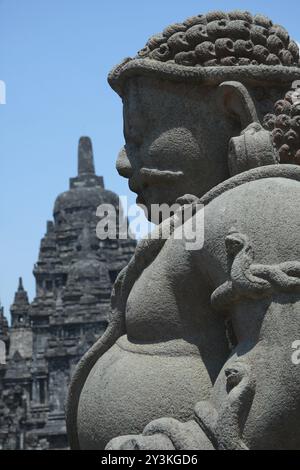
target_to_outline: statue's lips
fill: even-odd
[[[139,195],[151,186],[155,186],[169,184],[173,184],[177,182],[181,178],[185,175],[182,171],[161,170],[155,169],[146,168],[142,168],[139,172],[134,174],[129,180],[129,189]]]

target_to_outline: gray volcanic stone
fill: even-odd
[[[174,229],[167,238],[157,236],[139,241],[134,257],[117,278],[112,295],[110,322],[106,331],[79,362],[70,386],[67,413],[67,426],[71,447],[75,449],[291,449],[300,449],[300,367],[292,362],[293,342],[299,338],[300,276],[299,210],[300,196],[298,97],[297,85],[300,79],[299,50],[285,30],[264,16],[235,11],[230,13],[214,12],[190,18],[182,23],[169,26],[161,34],[150,39],[145,48],[133,59],[127,58],[109,74],[109,83],[123,100],[125,146],[117,159],[117,169],[149,212],[152,204],[182,204],[177,213],[154,230],[158,236],[168,222]],[[176,222],[187,205],[193,211],[183,227],[190,233],[193,226],[200,227],[203,214],[196,203],[204,204],[204,243],[195,250],[188,249],[187,239],[175,237]]]

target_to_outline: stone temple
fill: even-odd
[[[36,282],[36,296],[30,304],[21,277],[11,309],[11,327],[0,309],[0,338],[6,347],[6,364],[0,364],[0,449],[68,449],[65,421],[65,401],[71,375],[80,358],[106,329],[107,324],[112,284],[120,271],[128,262],[134,251],[136,243],[132,238],[100,241],[96,236],[96,226],[100,219],[96,215],[96,209],[101,203],[112,204],[119,212],[119,199],[116,194],[105,189],[103,178],[95,174],[92,145],[88,136],[79,139],[78,158],[78,176],[70,179],[70,189],[57,197],[54,206],[54,221],[48,221],[46,233],[41,241],[38,260],[32,269]]]

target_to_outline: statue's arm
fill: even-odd
[[[300,402],[299,396],[300,382],[300,368],[292,362],[293,342],[300,336],[300,262],[298,249],[294,244],[295,233],[286,236],[286,243],[274,245],[277,255],[272,255],[273,261],[278,256],[279,263],[257,263],[255,254],[260,249],[244,234],[236,232],[226,236],[226,247],[231,264],[229,280],[218,287],[212,294],[212,303],[218,312],[226,315],[233,327],[236,345],[220,373],[213,387],[212,401],[215,411],[215,422],[209,422],[208,427],[212,432],[218,449],[282,449],[299,448]],[[206,426],[205,406],[200,403],[196,408],[197,418],[202,426]],[[256,221],[258,230],[263,230]]]

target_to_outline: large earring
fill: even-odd
[[[260,166],[273,165],[279,163],[277,152],[272,141],[270,132],[264,129],[258,122],[252,123],[241,132],[240,136],[231,138],[229,142],[228,157],[228,161],[229,171],[231,176],[241,173]]]

